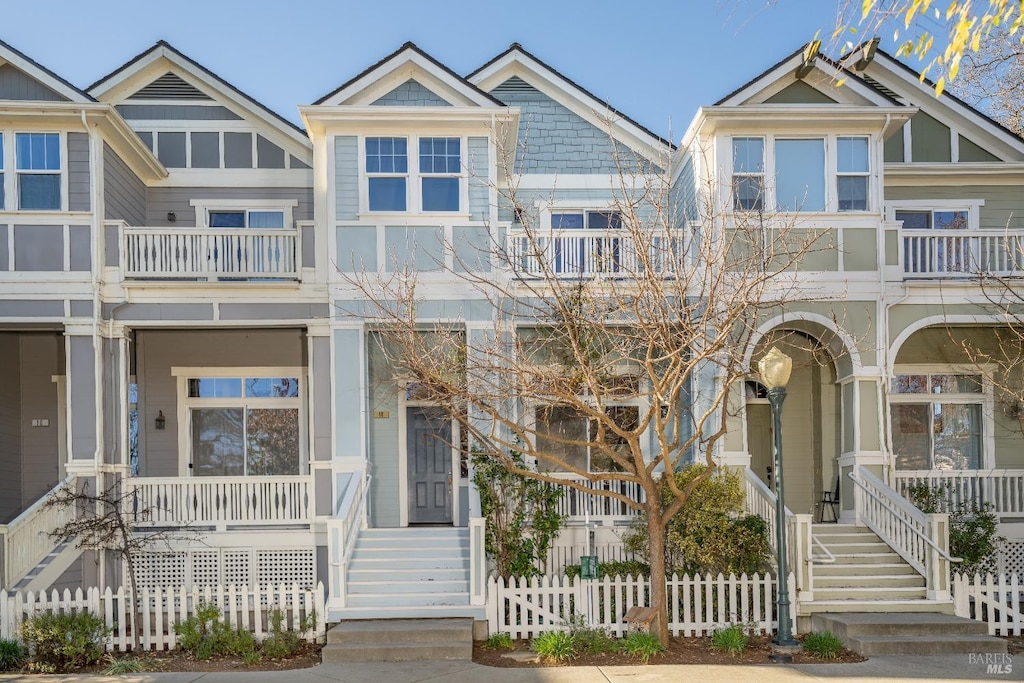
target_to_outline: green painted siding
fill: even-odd
[[[1024,229],[1024,194],[1019,186],[1007,185],[981,186],[933,186],[916,187],[905,186],[885,188],[886,201],[899,200],[921,200],[923,207],[927,207],[929,199],[953,200],[958,199],[981,199],[985,202],[980,211],[980,228],[996,230],[1017,230]]]
[[[962,162],[985,162],[1000,161],[997,157],[961,135],[959,137],[959,160]]]
[[[878,260],[876,236],[876,230],[869,228],[846,228],[844,232],[844,265],[846,271],[876,271],[878,267]]]
[[[900,128],[898,131],[885,140],[884,145],[884,161],[888,163],[893,162],[904,162],[904,128]]]
[[[876,383],[872,381],[859,381],[860,417],[859,427],[860,431],[860,450],[873,451],[881,450],[878,414],[878,396]]]
[[[798,80],[766,100],[764,102],[774,104],[834,104],[836,101],[815,88],[809,85],[802,80]]]
[[[912,162],[951,162],[951,141],[949,128],[924,112],[919,112],[911,118],[912,153]]]
[[[847,453],[854,451],[855,435],[855,424],[853,406],[855,405],[854,396],[855,392],[854,387],[854,383],[850,382],[842,386],[842,413],[843,417],[842,434],[842,452]]]
[[[898,251],[899,239],[899,231],[895,230],[886,230],[884,238],[885,258],[885,266],[899,266],[899,255]]]

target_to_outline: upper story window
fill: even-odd
[[[18,180],[18,204],[20,210],[60,210],[62,206],[61,195],[61,166],[60,137],[59,133],[16,133],[16,165]]]
[[[196,227],[223,228],[275,229],[283,229],[292,227],[292,210],[298,203],[294,200],[239,200],[197,199],[190,202],[196,209]]]
[[[459,211],[462,203],[462,139],[457,137],[425,137],[411,140],[404,137],[365,137],[365,169],[367,193],[366,207],[372,212],[397,212],[418,211],[426,213],[442,213]]]
[[[733,170],[732,187],[734,209],[742,211],[829,212],[866,211],[869,206],[870,170],[869,139],[864,136],[819,136],[795,138],[775,137],[732,137]]]
[[[904,229],[921,230],[953,230],[970,228],[970,211],[966,209],[942,209],[938,210],[910,209],[895,209],[894,214],[895,220],[902,221]]]
[[[264,228],[279,229],[284,228],[284,211],[252,210],[209,210],[208,215],[208,227],[239,228]]]
[[[551,213],[551,229],[619,229],[622,225],[620,213],[612,211],[559,211]]]

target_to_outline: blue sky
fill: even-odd
[[[265,0],[73,0],[7,0],[0,31],[1,38],[81,88],[88,86],[161,38],[292,121],[299,122],[296,105],[312,102],[410,40],[460,74],[467,74],[516,41],[532,53],[655,132],[678,139],[699,105],[712,103],[821,32],[827,40],[835,24],[836,0],[672,0],[630,2],[543,0],[405,0],[269,2]]]

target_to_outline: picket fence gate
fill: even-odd
[[[538,577],[528,578],[490,578],[488,586],[487,615],[489,633],[507,632],[514,638],[530,639],[546,631],[567,629],[574,625],[605,629],[621,637],[626,629],[622,619],[630,607],[648,605],[650,581],[645,577],[621,577],[586,580],[564,576]],[[775,612],[777,580],[769,574],[708,576],[673,575],[666,581],[668,608],[668,627],[673,636],[704,636],[728,624],[743,624],[756,634],[769,633],[777,629],[778,623]],[[794,600],[792,615],[796,614],[795,595],[795,580],[792,573],[789,577],[789,591]]]
[[[1021,593],[1024,589],[1017,574],[979,575],[970,576],[962,574],[954,574],[952,584],[955,615],[985,622],[990,635],[1017,636],[1024,632],[1024,598]]]
[[[86,610],[100,617],[111,631],[104,645],[107,651],[126,651],[134,648],[133,632],[138,638],[138,647],[144,650],[168,650],[177,647],[176,624],[195,614],[197,607],[203,604],[218,605],[225,620],[233,627],[252,632],[259,642],[269,633],[269,614],[279,609],[284,616],[282,627],[297,634],[308,642],[321,642],[326,632],[324,588],[320,583],[315,590],[301,589],[297,583],[291,586],[263,587],[212,586],[185,588],[141,590],[138,600],[133,601],[131,591],[121,587],[115,592],[108,588],[101,592],[99,588],[78,589],[72,594],[70,590],[33,593],[0,591],[0,637],[20,640],[20,624],[37,613],[49,611],[61,612]],[[300,630],[301,621],[315,614],[311,629]]]

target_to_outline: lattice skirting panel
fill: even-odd
[[[205,548],[199,549],[139,553],[134,560],[139,589],[165,588],[169,586],[204,587],[238,585],[273,586],[298,584],[301,589],[313,589],[316,583],[315,568],[315,551],[309,548],[264,550],[255,548]]]
[[[1008,541],[1001,545],[998,563],[998,571],[1008,575],[1015,573],[1024,577],[1024,541]]]

